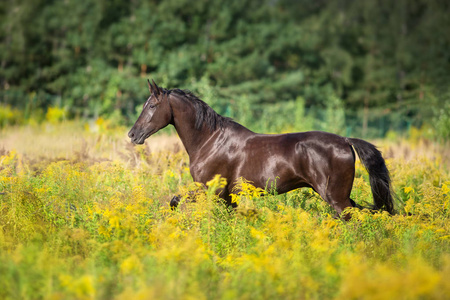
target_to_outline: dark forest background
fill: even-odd
[[[146,79],[153,78],[161,87],[190,89],[221,114],[232,117],[256,131],[304,130],[317,129],[355,136],[381,137],[392,132],[406,133],[411,127],[424,128],[423,133],[444,140],[450,138],[450,2],[437,0],[380,0],[376,1],[236,0],[218,1],[196,0],[133,1],[117,0],[33,0],[11,1],[0,1],[0,125],[25,123],[31,119],[38,122],[44,120],[49,108],[58,108],[64,111],[64,118],[94,119],[100,117],[125,125],[132,124],[148,95]]]

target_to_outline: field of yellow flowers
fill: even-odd
[[[448,299],[450,292],[450,183],[449,162],[445,147],[421,141],[394,143],[379,141],[392,176],[394,189],[398,196],[397,215],[355,209],[350,212],[353,216],[349,222],[333,219],[334,212],[318,195],[306,188],[282,195],[267,194],[264,198],[249,182],[242,181],[242,192],[234,197],[239,203],[238,210],[230,210],[218,201],[213,191],[224,182],[218,177],[209,182],[207,190],[201,190],[190,178],[187,155],[175,137],[159,135],[150,138],[144,146],[132,146],[125,138],[126,128],[109,130],[101,123],[83,126],[75,124],[47,125],[31,128],[5,128],[0,133],[0,299]],[[367,174],[358,161],[352,197],[358,203],[372,200]],[[171,211],[168,204],[173,195],[198,190],[195,202],[183,203],[178,211]]]

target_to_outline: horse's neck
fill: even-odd
[[[172,98],[171,103],[173,115],[173,124],[189,156],[194,155],[211,137],[214,133],[204,126],[200,129],[196,129],[195,122],[196,124],[196,113],[193,104],[178,98]]]
[[[217,126],[216,130],[211,130],[205,122],[200,129],[196,129],[196,112],[192,103],[176,97],[170,102],[174,105],[171,105],[173,114],[173,123],[178,134],[188,154],[191,158],[195,157],[205,145],[220,138],[222,146],[227,143],[225,141],[238,135],[243,137],[255,134],[245,127],[237,123],[232,122],[227,124],[225,128],[220,128]]]

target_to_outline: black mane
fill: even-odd
[[[188,90],[173,89],[168,91],[169,92],[181,97],[186,100],[190,101],[194,106],[196,114],[195,129],[200,129],[204,123],[212,132],[218,128],[223,128],[228,122],[233,122],[230,118],[224,117],[215,112],[211,107]]]

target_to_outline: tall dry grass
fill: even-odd
[[[104,122],[100,122],[84,123],[72,121],[56,124],[46,123],[35,126],[10,127],[0,130],[0,150],[6,151],[13,150],[19,154],[33,160],[66,159],[71,159],[76,156],[83,157],[89,157],[99,160],[127,160],[127,152],[134,147],[127,136],[128,128],[122,127],[109,128]],[[181,149],[182,145],[179,139],[174,135],[163,134],[154,135],[151,140],[141,147],[146,149],[147,152],[156,152],[164,150],[173,150]]]

